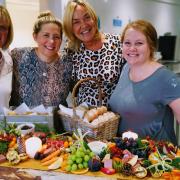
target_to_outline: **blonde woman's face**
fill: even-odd
[[[1,18],[0,21],[0,48],[2,48],[2,46],[6,43],[8,35],[9,29],[7,25],[6,26],[7,23],[3,21],[2,20]]]
[[[38,49],[39,53],[45,57],[50,59],[57,55],[58,50],[59,52],[60,46],[62,41],[59,26],[53,23],[50,23],[42,25],[41,29],[38,33],[33,35],[36,42],[38,46]]]
[[[77,7],[76,7],[73,15],[72,24],[73,28],[73,32],[76,37],[77,38],[84,43],[86,43],[90,42],[94,39],[96,32],[96,28],[94,20],[92,19],[87,11],[83,6],[77,5]]]

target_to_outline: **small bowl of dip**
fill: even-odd
[[[28,134],[33,133],[35,129],[35,125],[32,123],[24,123],[19,125],[18,124],[17,129],[20,130],[21,134],[24,135]]]

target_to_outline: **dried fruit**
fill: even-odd
[[[139,178],[143,178],[147,176],[147,171],[144,167],[140,166],[138,166],[135,170],[135,176],[137,176]]]

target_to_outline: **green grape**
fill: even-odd
[[[95,156],[94,152],[90,152],[90,154],[89,154],[91,158]]]
[[[77,168],[77,164],[73,164],[71,167],[71,168],[72,171],[76,171],[78,167]]]
[[[84,161],[83,164],[84,168],[88,168],[88,163]]]
[[[80,153],[80,157],[82,157],[82,159],[85,155],[85,153],[81,151]]]
[[[85,155],[84,157],[84,161],[87,162],[88,162],[90,158],[89,155]]]
[[[72,165],[73,164],[73,160],[71,159],[69,160],[68,161],[68,165]]]
[[[79,147],[78,150],[83,152],[84,150],[84,148],[83,147]]]
[[[72,161],[76,161],[76,155],[72,155],[70,156]]]
[[[66,171],[69,171],[67,172],[71,171],[71,165],[69,165],[66,167]]]
[[[83,167],[83,164],[78,164],[78,168],[81,169],[83,169],[84,165]]]
[[[86,154],[90,154],[91,153],[90,149],[87,149],[86,152]]]
[[[78,149],[78,151],[76,151],[76,157],[81,157],[81,153]]]
[[[73,146],[71,146],[70,149],[73,155],[76,151],[76,148]]]
[[[76,161],[78,164],[81,163],[82,163],[83,159],[81,158],[77,158]]]

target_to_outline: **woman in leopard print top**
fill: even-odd
[[[68,45],[67,49],[70,50],[72,56],[73,62],[73,77],[75,81],[89,77],[96,78],[100,83],[101,88],[102,92],[102,104],[107,105],[108,100],[117,83],[123,66],[126,62],[122,59],[121,44],[118,35],[112,35],[99,32],[98,27],[98,19],[94,11],[90,5],[84,0],[70,0],[67,5],[65,10],[63,24],[64,22],[64,29],[65,33],[68,38]],[[92,81],[83,83],[79,89],[78,94],[78,104],[85,102],[91,106],[98,106],[98,92],[97,85]]]
[[[42,104],[45,106],[58,106],[60,103],[66,105],[66,99],[68,95],[70,82],[72,71],[72,64],[70,60],[64,55],[59,53],[60,46],[62,41],[62,26],[61,22],[54,17],[50,12],[42,12],[39,16],[37,21],[34,26],[33,36],[38,46],[37,48],[15,48],[11,53],[14,64],[13,81],[13,89],[11,99],[11,105],[16,106],[24,102],[29,106],[36,106]]]

